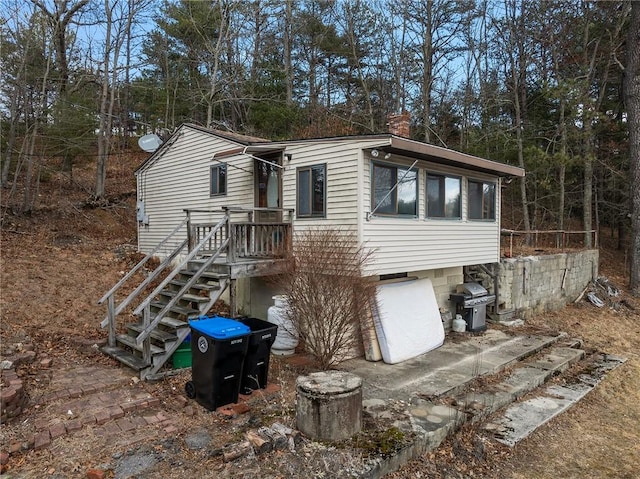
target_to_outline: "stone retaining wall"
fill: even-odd
[[[499,265],[499,286],[498,311],[514,311],[518,317],[525,319],[541,312],[556,310],[575,300],[584,290],[589,283],[597,277],[599,256],[598,250],[587,250],[576,252],[502,259]],[[493,280],[487,277],[483,284],[493,285]]]

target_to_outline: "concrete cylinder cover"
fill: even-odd
[[[333,441],[339,441],[347,439],[360,432],[362,425],[362,379],[354,374],[341,371],[324,371],[298,377],[296,382],[297,398],[296,416],[298,429],[312,440]]]

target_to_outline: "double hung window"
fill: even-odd
[[[322,165],[315,165],[307,167],[298,168],[297,173],[297,217],[326,217],[326,165]]]
[[[226,189],[227,165],[222,163],[217,165],[211,166],[210,173],[210,196],[222,195],[226,195]]]

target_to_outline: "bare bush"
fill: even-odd
[[[360,331],[360,320],[367,315],[369,305],[375,294],[375,287],[362,274],[371,259],[372,252],[359,245],[355,234],[348,230],[325,228],[313,228],[297,233],[294,237],[292,254],[287,270],[276,278],[276,285],[285,290],[288,297],[288,307],[287,314],[307,352],[315,358],[322,369],[328,369],[347,358],[352,350],[362,350],[362,337]]]

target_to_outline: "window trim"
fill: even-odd
[[[227,192],[227,173],[228,171],[226,163],[218,163],[220,164],[210,165],[210,176],[209,180],[210,192],[210,197],[222,196],[226,196]],[[224,191],[220,191],[220,170],[224,170],[225,173],[224,178]],[[214,169],[216,172],[216,190],[215,192],[213,186],[214,173]]]
[[[425,193],[425,219],[430,220],[439,220],[458,221],[462,220],[463,212],[462,204],[463,200],[463,176],[425,170],[425,185],[424,189]],[[459,181],[459,210],[457,216],[446,216],[446,202],[443,203],[443,216],[429,216],[429,194],[428,190],[429,180],[429,176],[436,177],[444,179],[445,187],[445,196],[443,202],[446,198],[446,178],[454,179]]]
[[[473,178],[467,178],[467,218],[469,221],[490,222],[495,222],[498,216],[497,207],[498,200],[497,197],[498,191],[497,182],[493,181]],[[482,217],[478,218],[471,217],[471,196],[470,187],[471,183],[480,184],[484,189],[484,185],[489,185],[493,187],[493,218],[484,217],[485,206],[484,203],[484,193],[482,196],[482,203],[481,205]]]
[[[371,211],[375,211],[374,216],[408,218],[418,218],[420,209],[420,199],[419,195],[420,189],[420,168],[416,167],[410,168],[410,165],[404,165],[395,163],[391,163],[382,161],[372,160],[370,167],[370,205]],[[394,185],[398,182],[398,169],[403,169],[415,172],[415,180],[416,184],[415,191],[415,213],[409,214],[398,213],[398,189],[397,184],[390,196],[391,198],[395,198],[395,213],[382,212],[378,209],[376,211],[375,196],[375,167],[378,166],[385,168],[394,168],[396,172]]]
[[[327,164],[325,163],[296,167],[296,218],[305,219],[322,218],[326,218],[327,212]],[[322,209],[322,212],[313,212],[313,206],[314,203],[313,198],[314,193],[313,186],[313,172],[315,170],[321,169],[323,173]],[[301,199],[300,190],[300,173],[304,171],[309,171],[309,209],[310,213],[302,215],[300,213],[300,203]]]

